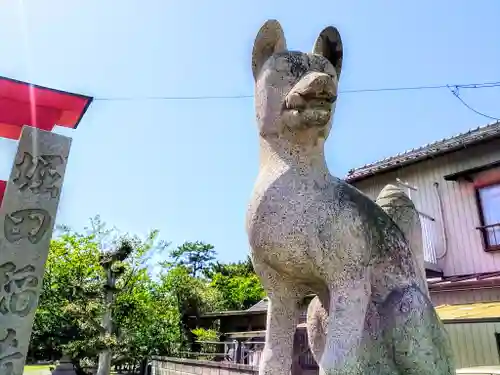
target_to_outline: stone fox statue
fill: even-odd
[[[403,374],[454,374],[447,339],[440,321],[427,297],[422,271],[402,230],[381,207],[355,188],[330,174],[325,161],[324,144],[329,133],[338,91],[338,80],[341,72],[343,51],[341,39],[337,29],[328,26],[319,34],[312,53],[288,51],[281,26],[276,20],[266,21],[259,31],[253,48],[252,67],[255,83],[255,99],[260,147],[260,168],[248,208],[246,224],[254,267],[268,295],[269,301],[265,347],[261,358],[260,375],[288,375],[291,367],[293,339],[300,312],[300,301],[311,292],[318,296],[312,303],[316,313],[311,313],[312,342],[321,373],[390,375]]]

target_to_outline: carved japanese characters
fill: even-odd
[[[40,194],[49,193],[52,198],[56,198],[59,194],[60,190],[60,185],[62,181],[62,177],[58,172],[56,168],[64,163],[64,161],[62,157],[58,155],[43,155],[36,157],[25,151],[20,162],[16,162],[17,175],[12,181],[22,190],[30,189],[35,194]]]
[[[311,292],[318,296],[313,301],[322,312],[317,337],[321,340],[316,351],[321,374],[352,375],[356,374],[391,375],[407,374],[452,375],[454,371],[445,332],[422,286],[425,282],[404,233],[379,205],[348,184],[330,174],[325,161],[324,144],[329,134],[338,94],[338,82],[342,67],[343,47],[339,32],[335,27],[327,27],[319,35],[311,53],[288,51],[283,31],[278,21],[268,21],[260,29],[255,40],[252,57],[252,69],[255,81],[255,100],[260,150],[260,167],[247,212],[246,225],[254,267],[268,295],[269,301],[266,340],[259,371],[261,375],[288,375],[291,367],[294,334],[299,318],[299,302]],[[421,339],[416,345],[410,338],[418,333]]]
[[[13,372],[14,366],[13,361],[19,360],[23,358],[23,356],[18,350],[18,341],[16,337],[16,331],[13,329],[7,328],[4,336],[0,340],[0,373],[7,375],[12,375],[15,373]]]
[[[33,244],[38,243],[45,234],[49,228],[51,223],[51,219],[47,211],[42,209],[27,209],[21,210],[6,215],[4,222],[4,231],[5,237],[8,241],[13,243],[23,239],[27,239]]]
[[[38,278],[35,274],[35,266],[28,265],[18,269],[13,262],[8,262],[0,265],[0,314],[14,314],[23,317],[27,315],[36,307],[36,302],[37,298],[36,289],[39,283]]]

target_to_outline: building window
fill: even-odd
[[[487,251],[500,250],[500,184],[496,184],[487,186],[476,189],[477,193],[480,213],[481,225],[478,229],[482,232],[485,249]]]

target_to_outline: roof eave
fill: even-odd
[[[429,154],[409,160],[402,160],[398,162],[398,158],[394,158],[393,162],[398,164],[380,168],[375,171],[368,171],[364,174],[351,176],[353,177],[346,176],[344,180],[351,184],[357,182],[376,176],[391,172],[402,167],[405,167],[419,163],[427,160],[436,158],[462,150],[472,146],[475,146],[489,142],[500,138],[500,133],[493,136],[476,140],[469,143],[462,144],[454,147]],[[375,164],[372,168],[376,168]],[[401,159],[403,159],[402,155]]]

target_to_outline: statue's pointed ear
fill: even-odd
[[[339,79],[342,67],[343,49],[342,42],[339,31],[334,27],[330,26],[321,31],[316,41],[313,49],[313,53],[324,56],[326,58],[331,62],[335,69],[337,74],[337,78]]]
[[[254,79],[256,79],[262,67],[269,57],[275,53],[286,50],[286,42],[282,27],[277,20],[267,20],[260,29],[256,37],[254,44],[252,56],[252,68]]]

